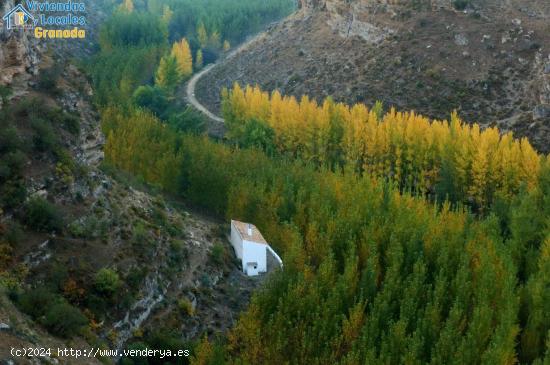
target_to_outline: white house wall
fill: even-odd
[[[243,256],[242,263],[244,268],[248,262],[256,262],[258,265],[258,272],[267,272],[267,253],[265,244],[260,244],[244,240],[243,243]]]
[[[232,224],[231,225],[231,242],[236,254],[237,258],[242,260],[243,258],[243,243],[241,238],[238,232],[236,227]]]

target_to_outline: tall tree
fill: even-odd
[[[204,23],[200,22],[197,28],[197,38],[199,42],[201,48],[203,48],[207,46],[208,44],[208,39],[209,39],[207,31],[205,25],[204,27]]]
[[[171,55],[170,56],[166,56],[161,59],[160,64],[157,70],[155,81],[156,85],[171,95],[175,90],[175,89],[181,80],[181,76],[176,58]]]
[[[192,74],[193,68],[193,61],[190,47],[186,39],[184,38],[179,42],[174,43],[171,52],[171,56],[175,58],[177,62],[179,72],[182,78],[187,78]]]

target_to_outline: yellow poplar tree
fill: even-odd
[[[180,42],[177,42],[173,44],[171,55],[176,59],[178,66],[178,70],[183,78],[189,77],[192,73],[193,67],[193,63],[191,51],[187,41],[184,37]]]
[[[542,158],[526,140],[514,140],[511,134],[501,135],[495,127],[482,130],[478,124],[470,125],[462,122],[455,111],[449,121],[432,120],[412,112],[397,112],[394,108],[383,116],[381,104],[369,111],[363,104],[349,106],[326,99],[321,105],[305,96],[298,101],[294,96],[282,96],[277,90],[270,95],[257,87],[247,86],[243,88],[236,84],[231,92],[226,92],[224,99],[236,130],[241,129],[252,117],[273,129],[275,146],[279,152],[321,165],[331,162],[340,152],[347,165],[356,171],[394,180],[401,187],[423,193],[430,191],[444,178],[452,177],[445,189],[454,193],[455,197],[466,204],[470,198],[482,212],[491,204],[496,194],[510,196],[517,193],[524,183],[529,190],[537,187]],[[338,141],[333,141],[332,135],[334,127],[341,125],[342,134]]]
[[[231,46],[229,42],[230,41],[224,40],[223,45],[223,49],[226,53],[231,47]]]
[[[479,130],[477,126],[474,126],[474,136],[477,149],[474,155],[471,168],[472,178],[472,184],[469,191],[475,202],[482,208],[484,207],[485,203],[488,167],[488,146],[487,139],[479,137]]]

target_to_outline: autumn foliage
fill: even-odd
[[[462,122],[456,113],[451,114],[450,121],[430,120],[413,112],[398,112],[393,109],[383,115],[379,105],[369,110],[363,103],[350,106],[327,99],[321,105],[305,96],[298,100],[293,97],[283,96],[277,91],[270,94],[250,85],[243,89],[236,83],[232,90],[223,94],[223,108],[231,138],[238,142],[250,140],[250,136],[258,135],[258,124],[267,129],[264,140],[252,139],[260,147],[272,146],[278,153],[318,165],[334,168],[345,167],[355,171],[391,180],[403,190],[411,190],[423,193],[438,193],[441,199],[449,198],[453,200],[472,204],[483,210],[498,196],[511,197],[524,187],[531,191],[536,184],[540,168],[541,158],[526,139],[517,140],[509,133],[501,135],[495,127],[482,130],[478,124],[469,125]]]
[[[240,149],[213,142],[204,137],[183,135],[167,127],[151,115],[140,111],[127,112],[113,107],[103,113],[103,126],[108,139],[105,149],[106,162],[132,173],[220,216],[254,222],[275,249],[283,255],[285,269],[266,283],[266,288],[255,295],[249,307],[231,331],[223,348],[204,339],[196,350],[192,363],[277,364],[425,364],[512,364],[516,362],[542,364],[549,359],[548,287],[550,280],[548,223],[550,219],[550,165],[542,156],[538,178],[517,193],[491,207],[486,218],[474,216],[465,209],[454,208],[448,203],[435,205],[420,196],[401,191],[385,177],[375,177],[363,170],[334,171],[324,166],[314,166],[276,156],[270,157],[257,149]],[[480,138],[483,133],[459,124],[465,140]],[[522,150],[522,143],[511,140],[511,144]],[[373,128],[383,128],[378,120]]]

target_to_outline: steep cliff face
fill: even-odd
[[[44,48],[36,41],[30,32],[18,30],[7,30],[3,20],[0,17],[0,85],[8,85],[12,87],[15,94],[21,93],[26,89],[28,81],[31,75],[37,75],[40,61],[40,55]],[[0,7],[0,14],[3,15],[14,6],[14,0],[7,0]]]

